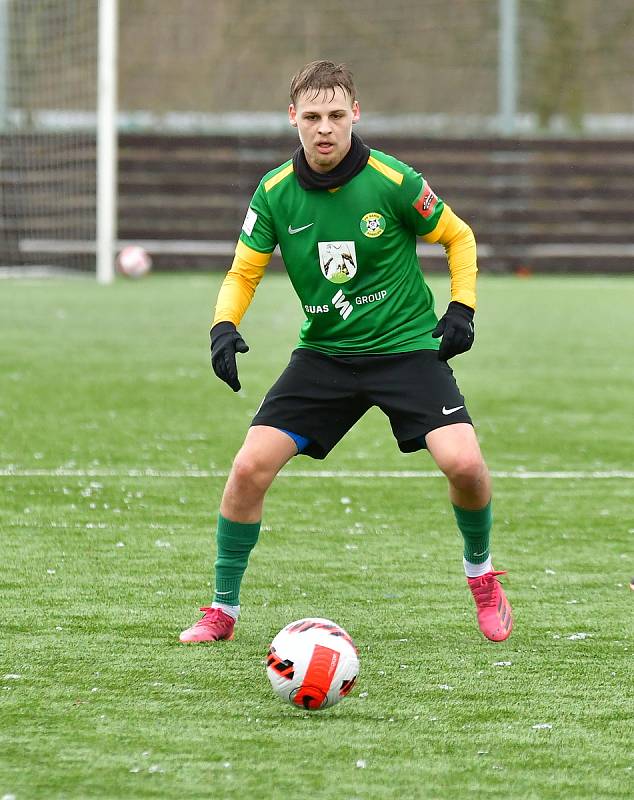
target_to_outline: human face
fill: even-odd
[[[304,93],[298,97],[296,105],[289,105],[289,120],[291,125],[297,128],[300,140],[309,166],[318,173],[326,173],[338,165],[350,149],[351,141],[352,125],[357,122],[360,116],[359,104],[356,100],[352,102],[349,94],[341,87],[322,91],[316,98],[312,93]]]

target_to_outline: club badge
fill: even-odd
[[[354,277],[357,271],[357,267],[355,245],[353,241],[334,241],[330,242],[318,242],[319,257],[321,270],[325,278],[336,284],[346,283]]]
[[[384,232],[386,225],[385,218],[380,214],[376,212],[370,212],[363,216],[360,222],[360,227],[361,231],[366,237],[373,238],[379,237]]]

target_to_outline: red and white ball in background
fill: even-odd
[[[306,710],[319,710],[335,705],[351,691],[356,681],[359,671],[358,653],[353,641],[347,632],[333,621],[321,618],[305,618],[289,624],[276,635],[270,646],[267,659],[267,673],[273,689],[281,699]]]
[[[123,248],[119,253],[116,259],[116,267],[118,272],[127,277],[132,278],[139,278],[148,274],[152,266],[152,259],[145,249],[136,245],[130,245]]]

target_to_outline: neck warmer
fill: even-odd
[[[304,150],[302,145],[293,153],[293,167],[299,183],[303,189],[308,190],[337,188],[343,185],[359,174],[366,165],[370,155],[370,148],[353,131],[351,139],[351,146],[348,152],[337,166],[325,173],[319,173],[312,169],[307,162]]]

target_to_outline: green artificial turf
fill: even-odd
[[[243,390],[237,396],[210,374],[207,330],[220,276],[160,275],[103,288],[88,280],[2,281],[0,299],[0,798],[165,798],[382,800],[420,798],[630,798],[634,793],[634,593],[628,587],[634,568],[632,395],[634,386],[633,281],[627,278],[576,277],[546,278],[482,277],[475,349],[452,362],[495,479],[493,553],[515,611],[515,631],[506,643],[492,644],[481,637],[462,571],[462,549],[442,480],[426,452],[402,456],[393,442],[386,418],[373,409],[324,462],[294,458],[268,494],[261,536],[243,584],[243,611],[234,642],[199,647],[178,645],[177,637],[211,598],[215,518],[226,472],[264,393],[286,363],[302,316],[286,278],[272,273],[263,281],[241,329],[252,351],[238,359]],[[304,616],[327,616],[347,628],[359,648],[362,672],[353,693],[335,708],[312,714],[284,705],[271,691],[263,664],[269,642],[284,624]],[[447,279],[432,279],[441,309],[447,301]]]

